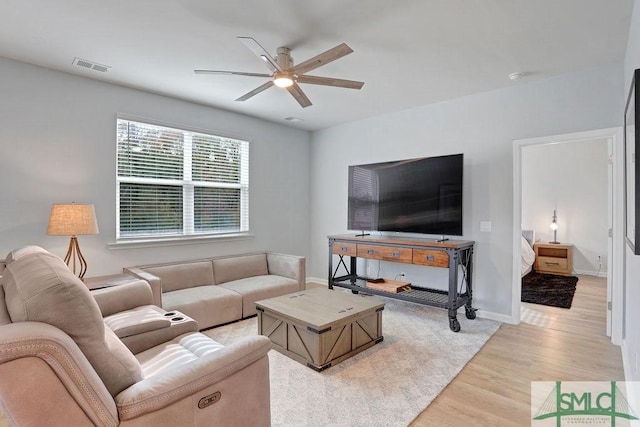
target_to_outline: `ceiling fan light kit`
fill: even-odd
[[[279,75],[275,75],[273,81],[273,83],[277,86],[282,88],[286,88],[292,86],[294,82],[293,77],[287,74],[281,74]]]
[[[238,37],[238,39],[263,61],[273,74],[210,70],[193,70],[197,74],[240,75],[244,76],[270,78],[269,81],[236,99],[236,101],[244,101],[273,86],[285,88],[303,108],[313,105],[297,83],[313,84],[360,90],[364,82],[306,75],[304,74],[353,52],[349,46],[343,43],[295,66],[288,47],[278,47],[276,57],[272,58],[264,48],[254,39],[250,37]]]

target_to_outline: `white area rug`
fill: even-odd
[[[365,298],[379,298],[386,303],[383,315],[383,331],[384,341],[331,368],[319,373],[273,350],[269,352],[270,366],[272,426],[386,426],[406,426],[413,421],[462,369],[498,328],[498,322],[483,319],[467,320],[463,314],[457,316],[462,326],[459,333],[450,332],[446,311],[430,307],[375,296],[361,296]],[[257,334],[257,317],[210,330],[205,333],[223,344],[229,344],[244,336]]]

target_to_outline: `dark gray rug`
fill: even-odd
[[[578,278],[574,276],[564,276],[531,272],[522,278],[522,284],[521,301],[525,302],[570,309],[576,289]]]

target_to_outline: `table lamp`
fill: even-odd
[[[77,238],[77,235],[89,235],[98,234],[98,226],[93,204],[53,204],[47,228],[47,235],[54,235],[71,236],[67,253],[64,259],[65,263],[72,268],[74,274],[76,274],[76,265],[79,269],[78,277],[82,279],[87,269],[87,264],[80,250]]]
[[[558,227],[557,220],[556,211],[555,209],[553,215],[552,220],[552,224],[551,222],[550,227],[553,231],[553,239],[554,240],[549,243],[555,244],[557,244],[561,243],[557,241],[557,231]]]

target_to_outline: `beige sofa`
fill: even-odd
[[[255,301],[287,294],[305,289],[305,257],[264,252],[203,259],[123,268],[124,272],[147,281],[153,290],[154,303],[166,310],[177,310],[196,320],[202,329],[224,324],[256,314]]]
[[[269,366],[267,353],[271,345],[268,338],[261,336],[247,337],[226,347],[198,332],[180,333],[198,326],[178,319],[178,328],[162,324],[157,317],[169,314],[151,305],[152,297],[150,286],[142,281],[106,290],[94,296],[59,258],[38,247],[29,247],[9,253],[0,281],[0,406],[11,425],[28,426],[220,426],[268,426],[270,422]],[[135,354],[126,347],[109,325],[113,325],[119,333],[133,338],[134,345],[146,349]],[[130,322],[137,315],[141,323]],[[143,324],[150,318],[153,326]]]

